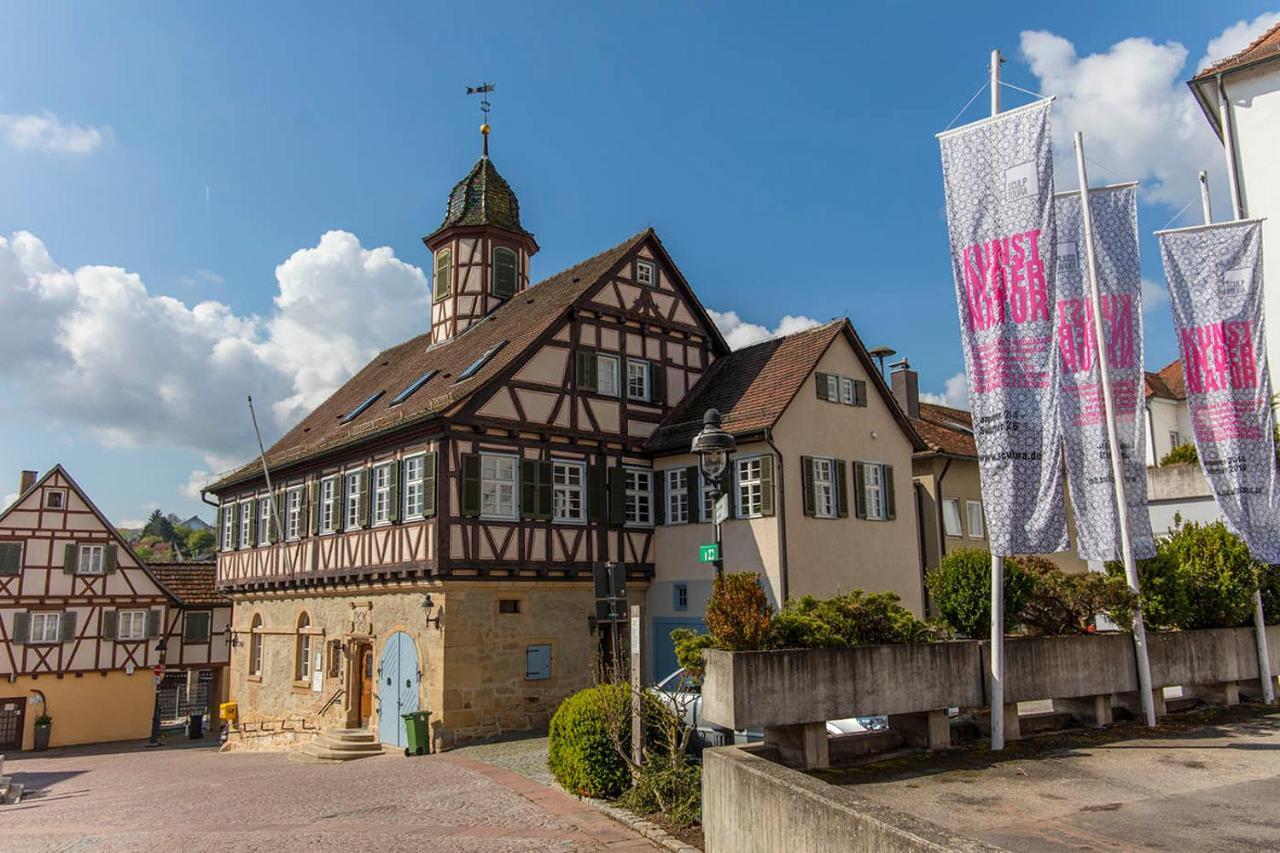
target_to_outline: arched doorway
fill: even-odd
[[[377,682],[378,702],[378,723],[379,741],[402,748],[407,745],[405,724],[402,715],[419,709],[419,662],[416,647],[411,637],[406,632],[395,632],[387,640],[380,657]]]

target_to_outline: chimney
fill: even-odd
[[[38,471],[26,470],[22,470],[20,477],[20,482],[19,495],[25,495],[35,484],[38,475]]]
[[[904,358],[901,362],[890,365],[891,385],[894,396],[905,413],[911,418],[920,418],[918,382],[918,373],[910,368],[908,360]]]

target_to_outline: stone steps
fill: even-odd
[[[310,763],[328,763],[354,760],[385,753],[382,746],[373,733],[363,729],[338,729],[319,734],[313,741],[291,753],[289,757],[291,761]]]

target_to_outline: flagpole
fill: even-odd
[[[1156,720],[1149,661],[1141,604],[1139,579],[1132,551],[1123,464],[1115,422],[1113,398],[1109,373],[1109,361],[1103,323],[1103,308],[1097,274],[1097,267],[1082,133],[1078,131],[1073,135],[1080,192],[1088,277],[1093,307],[1094,352],[1099,368],[1108,441],[1118,515],[1122,555],[1129,587],[1139,598],[1134,613],[1132,627],[1136,656],[1139,692],[1143,713],[1148,726],[1155,727]]]
[[[1004,556],[992,553],[991,564],[990,684],[989,689],[991,734],[990,743],[992,750],[1003,750],[1005,741],[1004,720],[1004,623],[1003,581]],[[1000,111],[1000,64],[1003,60],[997,48],[990,53],[990,78],[991,116],[996,116]]]
[[[276,497],[272,485],[262,440],[251,395],[247,397],[251,419],[260,453],[260,458],[268,494],[270,513],[276,532],[276,540],[289,556],[289,565],[290,575],[294,574],[292,554],[287,549],[283,528],[278,513]],[[253,512],[257,513],[257,507],[255,503]]]
[[[1203,216],[1203,223],[1207,225],[1212,223],[1212,216],[1207,171],[1201,170],[1198,176],[1200,185]]]

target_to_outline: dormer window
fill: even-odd
[[[495,247],[493,251],[492,291],[495,296],[502,298],[508,298],[514,295],[517,289],[517,254],[512,250],[505,247]]]
[[[636,278],[638,283],[647,286],[654,286],[656,283],[656,269],[652,262],[642,260],[638,260],[636,268]]]
[[[438,301],[450,295],[451,289],[451,249],[442,249],[436,253],[435,264],[434,295],[434,300]]]

